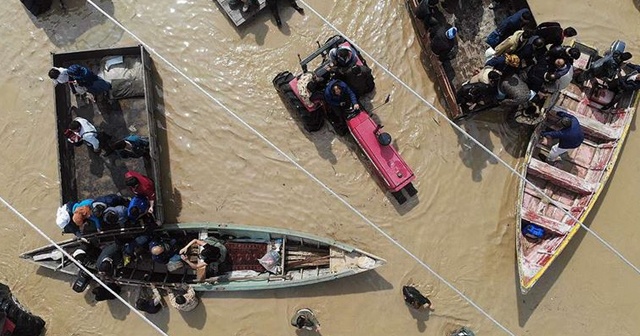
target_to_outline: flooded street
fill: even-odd
[[[375,111],[416,176],[417,198],[400,207],[383,190],[371,166],[352,139],[335,135],[328,125],[313,135],[303,131],[272,86],[271,79],[281,71],[299,72],[298,54],[304,57],[336,32],[304,5],[315,10],[442,112],[431,75],[424,68],[419,45],[403,0],[297,1],[307,12],[303,17],[290,7],[280,11],[285,26],[279,31],[267,10],[242,29],[235,29],[214,1],[95,0],[97,4],[205,89],[216,99],[345,200],[378,227],[439,274],[515,335],[637,335],[640,328],[640,276],[595,238],[582,229],[528,295],[519,295],[514,245],[518,177],[448,125],[447,121],[371,61],[377,88],[369,103],[378,107],[389,93],[392,101]],[[322,335],[444,335],[463,325],[482,335],[505,335],[504,331],[392,242],[157,57],[151,53],[155,68],[158,124],[163,163],[163,196],[168,222],[222,222],[287,228],[341,241],[385,258],[388,264],[372,272],[311,286],[261,292],[205,293],[197,310],[183,314],[170,307],[148,317],[170,335],[311,335],[290,327],[289,320],[297,308],[313,308],[322,326]],[[47,76],[53,52],[138,45],[137,41],[83,0],[67,0],[68,13],[62,13],[54,0],[54,12],[36,19],[17,1],[3,1],[0,17],[3,69],[0,74],[0,196],[56,241],[63,239],[53,219],[60,200],[53,87]],[[18,258],[18,254],[48,243],[6,207],[0,205],[0,282],[9,285],[20,301],[47,321],[48,335],[156,335],[153,329],[118,301],[95,303],[89,290],[79,295],[69,288],[73,278],[40,269]],[[640,178],[640,139],[634,121],[614,174],[586,224],[635,265],[640,265]],[[624,40],[635,64],[640,63],[640,14],[638,1],[529,0],[537,21],[557,21],[576,28],[580,40],[604,51],[614,39]],[[508,126],[502,116],[489,114],[464,123],[464,129],[513,167],[521,163],[528,134]],[[432,313],[411,311],[402,301],[401,286],[412,283],[430,297],[436,308]]]

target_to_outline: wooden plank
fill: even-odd
[[[237,27],[247,22],[258,14],[262,9],[266,8],[266,0],[257,0],[259,4],[258,8],[256,8],[246,13],[242,13],[242,4],[238,7],[231,7],[228,0],[215,0],[221,8],[226,14],[227,16],[235,25]]]
[[[595,186],[581,178],[539,160],[532,158],[528,168],[528,173],[543,178],[552,183],[566,189],[582,194],[590,194],[595,192]]]
[[[531,210],[527,209],[522,209],[522,219],[523,219],[552,231],[557,234],[563,235],[568,233],[571,229],[572,225],[565,223],[560,222],[548,217],[543,216]],[[571,220],[567,222],[574,222]]]

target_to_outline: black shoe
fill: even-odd
[[[305,14],[304,9],[298,6],[295,6],[294,8],[299,14],[303,15]]]
[[[278,28],[281,28],[282,26],[282,22],[280,18],[276,18],[276,23]]]

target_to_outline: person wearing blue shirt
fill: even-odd
[[[177,242],[174,238],[169,241],[162,241],[157,239],[153,239],[149,244],[149,249],[152,255],[152,261],[162,264],[167,264],[170,262],[181,262],[181,257],[178,252],[178,249],[176,245]]]
[[[360,108],[356,95],[354,92],[345,82],[335,79],[330,81],[324,91],[324,97],[326,102],[329,106],[329,110],[327,112],[327,117],[338,135],[346,135],[348,132],[348,128],[346,124],[347,115],[352,110],[357,112]]]
[[[570,114],[560,111],[555,113],[560,119],[560,124],[562,125],[562,129],[555,131],[545,131],[541,133],[541,136],[555,139],[559,139],[559,142],[552,147],[546,160],[550,162],[554,161],[562,154],[581,145],[584,139],[584,135],[579,122],[577,118]]]
[[[79,85],[84,87],[91,93],[95,95],[99,93],[108,92],[111,88],[111,84],[95,74],[90,70],[86,67],[78,64],[73,64],[67,69],[68,73]]]
[[[111,145],[112,150],[116,152],[119,157],[124,159],[129,158],[138,158],[145,157],[149,155],[149,141],[147,137],[143,137],[136,135],[130,135],[125,138],[120,140],[116,142]]]
[[[134,223],[144,215],[147,214],[150,205],[149,201],[146,197],[142,196],[134,196],[131,200],[129,204],[127,213],[130,221]]]
[[[129,219],[128,216],[128,208],[123,205],[116,205],[118,206],[109,207],[104,210],[102,218],[103,222],[105,226],[111,229],[120,228],[125,228]]]
[[[490,33],[485,42],[492,47],[490,48],[495,48],[501,42],[505,39],[510,36],[518,30],[533,22],[533,17],[529,9],[522,9],[503,20],[497,27],[494,31]]]
[[[93,199],[86,199],[73,205],[72,209],[72,213],[74,213],[75,214],[77,209],[86,206],[91,210],[91,206],[94,201]],[[95,227],[98,231],[102,231],[101,222],[100,224],[100,219],[97,217],[92,213],[91,214],[87,219],[93,223]]]
[[[343,45],[336,48],[331,49],[329,52],[329,58],[331,62],[332,67],[343,68],[349,68],[357,64],[357,53],[352,47],[347,45]]]
[[[354,92],[350,89],[348,85],[340,80],[335,79],[329,82],[325,90],[324,96],[326,101],[330,106],[343,108],[341,109],[345,110],[352,107],[357,111],[360,107],[357,98]]]

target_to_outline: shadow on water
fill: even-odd
[[[503,147],[507,153],[516,158],[522,158],[526,151],[526,146],[532,130],[529,128],[510,122],[507,112],[496,110],[488,110],[466,120],[456,122],[460,127],[486,147],[493,152],[494,146],[490,135],[493,133],[500,138]],[[459,156],[465,166],[471,169],[472,177],[473,181],[478,182],[482,181],[482,172],[489,164],[494,165],[498,163],[498,161],[464,135],[455,129],[453,130],[457,135],[460,148]],[[438,83],[438,79],[435,72],[430,65],[428,56],[424,53],[429,51],[421,52],[421,61],[431,82]],[[446,108],[447,104],[444,98],[445,93],[439,85],[435,85],[436,96],[440,104]]]
[[[182,200],[180,191],[173,186],[171,170],[170,149],[168,141],[166,116],[165,111],[165,105],[163,95],[163,82],[158,72],[154,62],[152,62],[152,67],[151,72],[153,77],[154,87],[154,114],[156,118],[156,140],[159,152],[160,172],[162,182],[162,193],[165,221],[167,223],[177,223],[182,209]]]
[[[46,33],[52,43],[59,47],[73,44],[80,37],[92,28],[103,24],[108,20],[105,16],[84,0],[64,0],[66,11],[61,6],[59,0],[55,0],[49,11],[37,17],[33,16],[24,6],[25,14],[29,16],[36,28],[41,29]],[[124,32],[113,24],[113,28],[106,32],[103,37],[99,37],[96,44],[88,47],[108,47],[120,40]],[[109,15],[114,15],[114,5],[112,0],[96,0],[95,3]]]
[[[252,291],[222,292],[202,292],[201,299],[227,298],[248,299],[270,299],[275,297],[280,298],[295,298],[318,297],[343,295],[365,293],[393,289],[393,285],[390,283],[374,270],[334,280],[303,286],[268,290]]]
[[[188,312],[178,311],[184,320],[190,327],[195,329],[202,330],[206,323],[206,318],[207,314],[206,309],[204,303],[200,302],[197,307],[193,310]]]
[[[426,331],[427,327],[426,323],[429,319],[432,312],[428,309],[420,309],[420,310],[413,308],[409,305],[405,304],[411,315],[416,321],[416,324],[418,331],[422,333]]]
[[[565,268],[587,234],[587,230],[579,229],[562,253],[558,257],[529,292],[527,295],[522,295],[520,291],[520,287],[518,275],[517,260],[515,264],[515,283],[514,287],[517,295],[517,306],[520,326],[524,327],[531,316],[561,275]],[[589,214],[583,223],[586,227],[590,227],[594,218],[606,197],[609,187],[609,183],[607,183],[601,193]],[[617,167],[616,165],[609,178],[611,181],[614,177]],[[607,249],[603,245],[602,249]],[[623,147],[620,156],[624,149]]]

